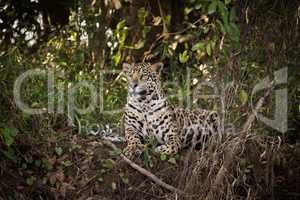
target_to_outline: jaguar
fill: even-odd
[[[131,156],[145,147],[145,143],[152,137],[156,138],[158,144],[155,148],[156,152],[161,154],[170,155],[177,154],[183,148],[191,146],[201,145],[210,138],[220,138],[220,120],[217,112],[203,109],[196,109],[192,110],[174,106],[170,104],[162,89],[161,82],[161,72],[164,64],[160,62],[155,64],[147,63],[135,63],[131,64],[125,63],[122,64],[122,72],[127,76],[128,87],[127,102],[124,109],[125,113],[124,118],[125,138],[127,145],[124,150],[125,155]]]

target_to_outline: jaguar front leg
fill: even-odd
[[[127,142],[127,145],[123,151],[123,152],[127,157],[131,157],[135,154],[140,154],[142,148],[143,150],[144,146],[141,141],[139,135],[134,132],[133,128],[126,128],[125,131],[125,138]]]
[[[157,147],[155,150],[158,153],[168,155],[172,155],[177,154],[180,149],[179,135],[178,137],[177,132],[175,132],[171,131],[173,132],[168,132],[165,137],[165,139],[166,143]]]

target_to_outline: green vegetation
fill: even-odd
[[[90,1],[71,0],[61,1],[25,0],[21,2],[6,0],[0,2],[0,194],[0,199],[104,199],[175,199],[175,195],[161,188],[119,160],[120,151],[113,151],[104,145],[100,136],[90,133],[111,131],[115,135],[122,135],[122,108],[126,102],[127,86],[125,77],[121,72],[122,62],[164,62],[163,87],[172,103],[189,108],[204,108],[218,110],[222,115],[225,124],[234,124],[236,134],[241,130],[257,100],[268,91],[262,90],[252,95],[254,87],[268,76],[273,80],[275,72],[287,66],[287,81],[277,85],[259,110],[260,115],[273,119],[278,105],[287,106],[287,117],[282,109],[278,109],[283,119],[287,119],[287,130],[281,131],[258,120],[253,123],[242,150],[233,158],[224,182],[216,187],[221,189],[211,197],[213,181],[220,167],[226,160],[230,147],[234,149],[239,133],[218,146],[213,145],[203,152],[195,152],[191,155],[186,151],[173,157],[160,156],[153,153],[155,142],[151,142],[142,156],[136,159],[137,163],[158,176],[163,180],[187,192],[178,199],[228,198],[233,199],[298,199],[300,194],[299,188],[300,178],[299,170],[300,78],[300,5],[298,1],[270,0],[244,1],[222,0],[153,0],[139,1],[132,0]],[[20,96],[23,102],[31,108],[40,109],[40,114],[28,114],[18,106],[14,89],[21,74],[38,68],[42,71],[40,75],[27,77],[20,88]],[[276,100],[275,91],[287,89],[287,102]],[[87,108],[94,99],[95,105],[90,112],[82,113],[79,108]],[[77,85],[84,82],[93,87],[89,88]],[[52,78],[54,82],[49,89]]]

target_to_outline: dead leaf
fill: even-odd
[[[118,0],[112,0],[112,3],[115,9],[117,10],[121,8],[122,6],[120,1]]]
[[[53,185],[58,181],[62,183],[65,179],[64,173],[61,171],[57,171],[59,172],[50,173],[52,174],[48,175],[50,184]]]
[[[63,171],[60,171],[56,173],[56,179],[60,182],[62,183],[65,179],[65,177]]]
[[[158,17],[154,17],[152,21],[153,25],[156,26],[160,25],[162,20],[160,16],[156,16]]]
[[[66,194],[67,191],[71,190],[75,190],[75,187],[74,187],[68,183],[64,183],[66,182],[62,183],[61,187],[60,187],[59,191],[61,195],[61,196],[65,198]]]
[[[54,185],[56,182],[56,178],[55,174],[53,174],[49,176],[49,181],[51,185]]]
[[[112,182],[111,186],[113,191],[116,191],[117,187],[116,183],[114,182]]]

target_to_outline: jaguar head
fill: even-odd
[[[141,63],[131,64],[123,63],[123,72],[126,74],[128,83],[128,93],[133,96],[139,97],[143,97],[151,94],[156,91],[160,88],[160,76],[161,70],[163,66],[163,63],[157,63],[153,64],[147,63]]]

